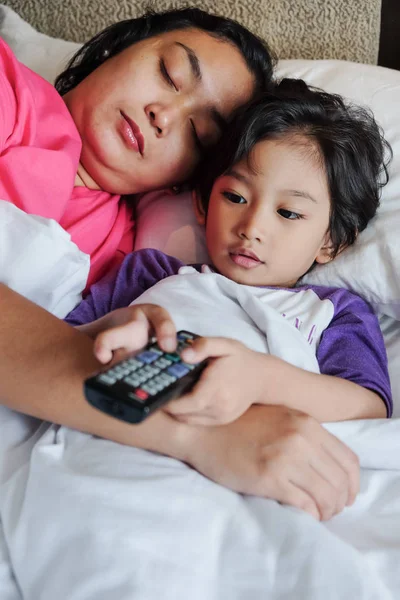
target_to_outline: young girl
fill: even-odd
[[[11,202],[26,212],[54,219],[71,234],[72,239],[82,251],[90,255],[91,263],[88,285],[97,280],[127,253],[133,250],[133,231],[132,206],[120,195],[132,195],[185,182],[206,148],[214,144],[236,108],[247,101],[269,84],[272,74],[272,61],[266,45],[236,22],[194,8],[147,15],[112,25],[84,45],[57,79],[55,88],[18,62],[8,46],[0,39],[0,199]]]
[[[175,346],[175,328],[192,330],[204,337],[182,356],[189,363],[212,357],[224,362],[229,355],[241,356],[237,369],[225,369],[230,382],[244,380],[249,392],[235,399],[224,394],[224,379],[207,386],[208,372],[216,369],[213,362],[190,395],[168,404],[164,410],[189,424],[203,425],[228,423],[238,418],[253,404],[281,404],[307,413],[322,421],[390,416],[392,408],[386,353],[377,318],[365,301],[345,290],[297,285],[300,278],[316,263],[326,263],[355,241],[357,234],[364,229],[378,208],[382,171],[386,174],[385,143],[373,118],[365,110],[346,105],[341,98],[308,88],[302,81],[283,80],[274,94],[249,107],[234,123],[198,176],[197,210],[199,221],[205,224],[211,267],[183,267],[180,262],[151,249],[127,256],[116,278],[95,285],[90,296],[68,318],[75,325],[97,320],[82,327],[85,332],[97,337],[94,351],[101,362],[109,362],[115,349],[137,349],[146,342],[152,325],[165,351]],[[154,304],[163,307],[162,319],[154,317]],[[106,314],[133,301],[131,308]],[[144,384],[146,394],[156,393]],[[213,339],[206,336],[219,336],[230,339]]]

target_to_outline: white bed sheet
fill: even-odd
[[[4,532],[15,575],[25,600],[109,600],[114,597],[120,600],[260,600],[264,598],[280,600],[350,600],[382,600],[399,598],[400,585],[400,419],[350,422],[330,425],[329,429],[352,447],[360,457],[362,465],[361,491],[355,505],[326,524],[320,524],[304,513],[269,500],[238,495],[213,483],[178,461],[152,453],[126,447],[61,427],[43,425],[4,409],[0,419],[0,509]]]

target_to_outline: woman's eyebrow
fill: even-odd
[[[187,55],[190,65],[192,73],[194,77],[197,81],[202,81],[202,74],[199,60],[194,50],[184,44],[180,42],[175,42],[175,45],[182,47],[185,51]]]
[[[184,49],[188,58],[190,65],[191,71],[195,80],[201,82],[202,78],[202,74],[200,62],[194,50],[186,45],[180,42],[175,42],[175,46],[176,45]],[[221,131],[228,124],[219,111],[215,107],[211,107],[209,111],[211,117]]]

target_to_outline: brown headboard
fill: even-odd
[[[11,7],[37,29],[51,36],[83,42],[112,22],[141,14],[149,6],[159,9],[163,9],[191,4],[235,18],[266,39],[279,58],[333,58],[382,65],[400,69],[400,0],[152,0],[75,0],[0,0]]]

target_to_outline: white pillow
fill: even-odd
[[[48,81],[53,83],[56,77],[63,69],[68,61],[81,46],[80,44],[52,38],[37,31],[8,6],[0,5],[0,37],[4,39],[21,62],[39,74]]]

